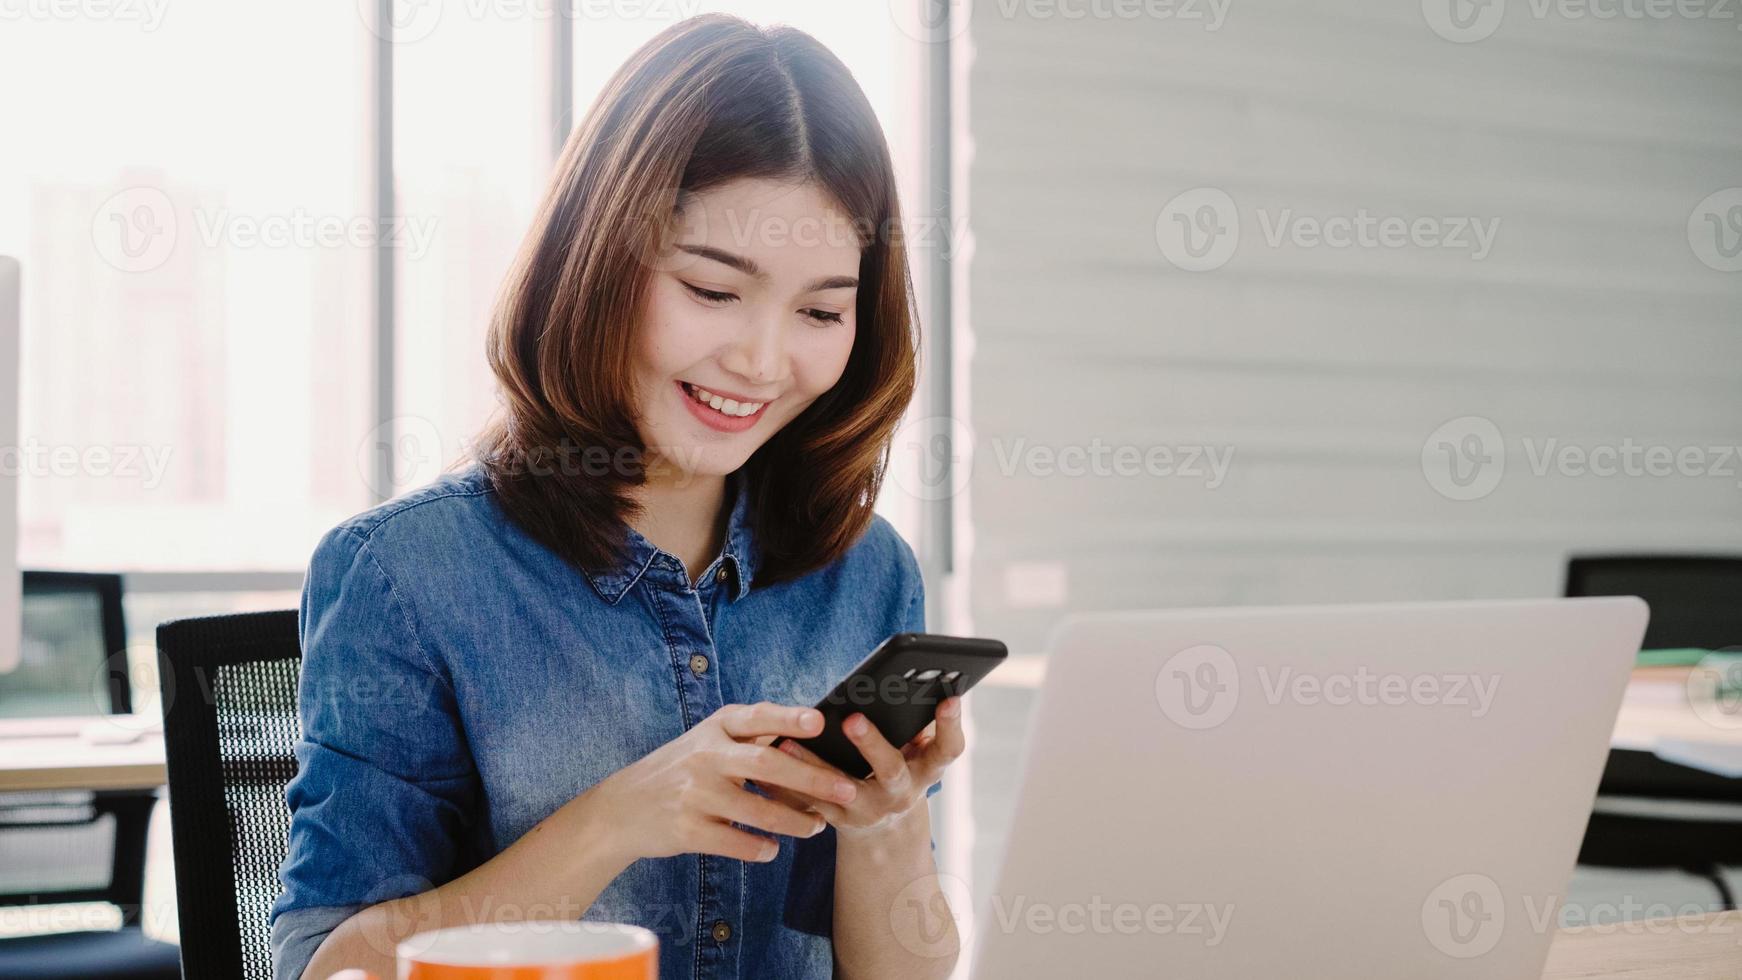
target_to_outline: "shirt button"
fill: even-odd
[[[690,670],[698,677],[706,673],[709,665],[709,660],[707,656],[698,653],[691,656],[689,662]]]
[[[729,584],[731,577],[731,573],[728,566],[723,565],[716,571],[716,582],[722,585]]]
[[[724,920],[717,920],[712,927],[712,936],[716,942],[723,943],[729,940],[732,934],[732,930],[730,924]]]

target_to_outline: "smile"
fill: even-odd
[[[739,401],[723,396],[687,382],[683,382],[684,388],[694,400],[728,416],[746,417],[755,414],[765,406],[766,402]]]
[[[768,402],[739,400],[681,380],[678,384],[692,413],[702,422],[717,430],[731,432],[742,431],[753,426],[760,417]]]

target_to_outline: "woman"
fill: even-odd
[[[489,348],[504,407],[465,469],[341,524],[319,543],[305,581],[299,772],[286,791],[293,822],[272,929],[275,976],[320,978],[353,966],[391,977],[394,943],[417,931],[469,922],[583,918],[643,924],[661,937],[661,978],[922,977],[948,974],[958,942],[939,896],[925,799],[964,744],[956,698],[911,745],[892,747],[858,715],[846,725],[876,774],[855,781],[778,736],[815,735],[822,721],[810,705],[888,634],[923,629],[924,590],[911,549],[872,511],[892,430],[914,390],[915,335],[891,161],[870,106],[842,63],[805,33],[708,15],[670,27],[622,66],[569,144],[495,314]],[[931,914],[904,938],[891,922]]]

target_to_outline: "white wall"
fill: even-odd
[[[1490,37],[1460,44],[1436,34],[1416,0],[1232,0],[1219,27],[1109,0],[982,0],[969,21],[968,172],[973,253],[966,267],[973,432],[971,607],[974,628],[1033,653],[1063,610],[1558,594],[1568,552],[1613,549],[1742,550],[1742,460],[1705,455],[1729,476],[1534,475],[1531,458],[1548,444],[1683,449],[1742,445],[1742,270],[1710,245],[1713,228],[1695,208],[1714,191],[1742,187],[1742,18],[1735,4],[1706,18],[1608,19],[1491,0],[1504,16]],[[1104,445],[1218,447],[1234,459],[1220,487],[1183,477],[1004,474],[1015,445]],[[1293,215],[1473,219],[1494,232],[1491,248],[1271,246],[1265,233],[1288,209]],[[1469,415],[1489,420],[1506,448],[1503,479],[1481,499],[1452,500],[1434,490],[1448,457],[1423,445],[1441,423]],[[1169,200],[1201,186],[1229,194],[1239,222],[1239,245],[1218,269],[1184,272],[1163,253],[1178,241]],[[1742,189],[1710,205],[1732,246],[1742,237]],[[1178,14],[1213,10],[1182,0]]]

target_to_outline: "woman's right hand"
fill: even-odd
[[[600,809],[616,848],[628,861],[696,852],[750,861],[770,861],[778,854],[778,842],[730,825],[734,822],[772,834],[809,838],[827,826],[816,812],[753,792],[745,783],[751,781],[792,790],[819,799],[850,803],[857,789],[851,780],[795,758],[768,745],[775,737],[806,738],[820,733],[824,719],[815,708],[762,703],[725,705],[687,732],[604,779],[580,797]]]

